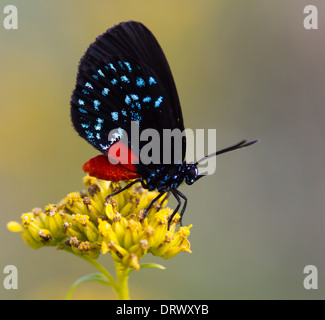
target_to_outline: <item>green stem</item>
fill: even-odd
[[[106,268],[103,267],[100,263],[93,259],[88,256],[84,255],[81,255],[78,257],[82,258],[88,262],[92,265],[104,275],[108,280],[110,284],[116,293],[118,293],[119,287],[118,283],[115,280],[111,275]]]
[[[129,274],[131,269],[121,270],[121,266],[120,264],[115,262],[115,263],[117,282],[108,271],[107,269],[103,267],[100,263],[86,255],[80,255],[79,257],[85,260],[91,264],[107,278],[109,282],[109,285],[113,288],[117,295],[119,300],[129,300],[128,279]]]
[[[119,300],[130,300],[129,294],[128,283],[128,278],[130,273],[133,269],[122,267],[121,263],[114,262],[115,264],[116,273],[117,281],[111,275],[106,268],[103,267],[100,263],[86,255],[76,255],[86,261],[96,268],[101,274],[94,274],[86,276],[76,281],[69,291],[67,296],[67,300],[70,300],[72,294],[77,286],[87,281],[97,281],[107,285],[111,286],[116,293]],[[152,267],[164,270],[166,268],[161,265],[153,263],[140,264],[140,268],[145,268]],[[74,253],[67,248],[65,250],[68,252]],[[104,276],[107,280],[103,279]]]
[[[129,272],[130,274],[130,269],[122,270],[120,269],[121,265],[120,264],[115,262],[116,273],[117,279],[117,283],[118,289],[114,291],[116,291],[119,300],[129,300],[128,280]]]
[[[113,276],[109,273],[107,269],[103,267],[100,263],[86,255],[76,255],[86,261],[96,268],[101,274],[106,277],[108,281],[107,285],[111,286],[113,288],[117,295],[119,300],[129,300],[128,279],[130,272],[132,269],[127,268],[129,269],[122,268],[120,263],[115,262],[115,265],[117,281],[113,278]],[[73,252],[66,249],[66,251],[73,253]]]

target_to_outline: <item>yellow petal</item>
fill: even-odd
[[[12,232],[22,232],[24,229],[21,224],[15,221],[11,221],[7,223],[7,228]]]

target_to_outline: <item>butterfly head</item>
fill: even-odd
[[[194,183],[198,178],[198,169],[196,164],[186,164],[185,175],[185,180],[186,184],[190,185]]]

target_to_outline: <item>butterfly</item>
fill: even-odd
[[[147,141],[132,140],[132,133],[135,126],[140,134],[151,128],[161,137],[166,129],[184,131],[184,126],[182,112],[178,95],[171,71],[163,51],[155,37],[143,24],[133,21],[127,21],[114,26],[98,37],[89,47],[80,61],[75,88],[71,100],[71,117],[73,125],[79,135],[96,148],[101,154],[87,161],[83,166],[84,171],[97,178],[112,181],[133,180],[123,188],[107,197],[113,196],[140,182],[143,188],[158,191],[158,196],[152,200],[145,212],[144,217],[155,202],[172,194],[177,201],[177,206],[174,210],[169,220],[168,229],[173,218],[180,208],[184,199],[183,207],[180,212],[180,225],[187,205],[187,197],[177,189],[183,181],[190,185],[205,175],[198,172],[198,164],[204,160],[220,154],[252,145],[259,140],[249,141],[244,140],[235,145],[206,156],[195,163],[189,163],[185,162],[186,148],[186,138],[185,134],[177,143],[174,139],[168,148],[161,143],[158,147],[158,161],[148,162],[142,154],[146,147]],[[180,155],[175,160],[175,150],[181,149]],[[164,161],[167,152],[173,161]]]

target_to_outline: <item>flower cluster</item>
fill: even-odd
[[[145,210],[153,199],[157,196],[157,192],[148,192],[138,184],[106,200],[107,195],[112,194],[124,186],[126,182],[112,182],[98,180],[89,176],[85,176],[84,181],[88,191],[71,193],[59,203],[55,205],[50,204],[43,210],[37,208],[22,215],[22,222],[8,222],[8,229],[14,232],[21,232],[23,238],[28,245],[35,249],[46,246],[54,246],[78,255],[86,255],[93,259],[97,259],[101,252],[105,254],[110,253],[113,259],[123,268],[140,269],[139,260],[147,253],[167,259],[171,258],[181,252],[191,252],[188,237],[192,226],[176,228],[180,218],[177,213],[173,219],[168,230],[168,220],[172,213],[170,209],[164,207],[164,203],[156,202],[149,211],[144,219]]]

